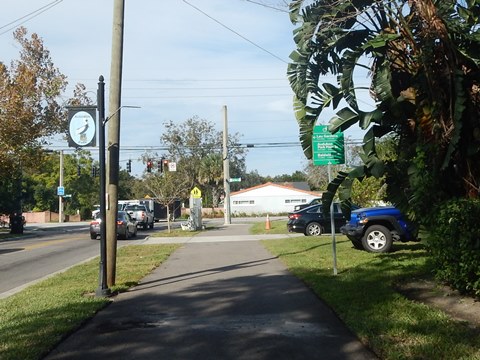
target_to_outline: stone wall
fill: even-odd
[[[54,212],[46,211],[44,212],[26,212],[22,214],[25,218],[26,224],[33,223],[40,223],[59,222],[59,214]],[[79,214],[75,215],[64,215],[64,222],[76,222],[81,221],[80,215]]]

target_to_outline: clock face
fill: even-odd
[[[95,136],[96,129],[95,122],[91,114],[85,111],[79,111],[71,118],[69,126],[69,133],[72,140],[76,145],[81,146],[86,146],[90,145]]]

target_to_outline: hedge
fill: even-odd
[[[480,201],[476,199],[454,199],[443,203],[435,212],[435,223],[431,224],[428,245],[434,266],[436,279],[444,282],[463,293],[480,296]]]

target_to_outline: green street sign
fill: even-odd
[[[344,134],[340,131],[334,134],[329,133],[327,125],[316,125],[314,129],[312,137],[313,161],[313,165],[336,165],[345,163],[344,146]]]
[[[230,177],[229,182],[241,182],[241,178],[231,178]]]

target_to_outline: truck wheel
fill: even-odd
[[[150,229],[153,229],[154,227],[154,221],[152,221],[152,222],[149,226]]]
[[[316,222],[311,222],[307,227],[305,231],[305,235],[308,236],[318,236],[322,234],[322,228],[320,224]]]
[[[369,252],[380,253],[385,253],[390,252],[392,247],[393,241],[392,236],[388,228],[384,226],[380,225],[371,225],[366,231],[362,241],[363,248]]]
[[[362,240],[351,236],[347,236],[351,242],[354,248],[360,250],[364,250],[363,243],[362,245]]]
[[[146,221],[143,225],[143,230],[147,230],[148,226],[148,224]]]

